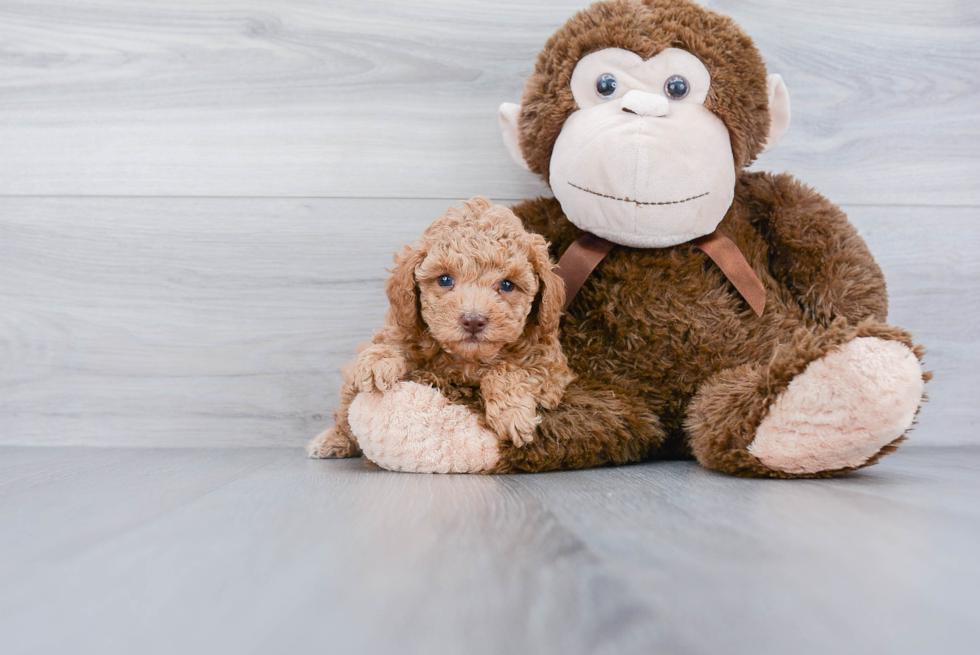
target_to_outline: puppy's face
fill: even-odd
[[[540,285],[539,279],[526,249],[510,243],[479,235],[470,235],[460,253],[459,243],[438,245],[430,250],[416,271],[422,317],[431,335],[445,351],[470,359],[488,360],[494,357],[504,345],[520,340]]]

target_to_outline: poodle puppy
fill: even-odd
[[[345,368],[340,404],[335,413],[335,425],[312,440],[306,449],[312,458],[354,457],[362,454],[348,422],[348,407],[359,392],[384,391],[406,379],[455,389],[464,396],[478,394],[486,424],[502,440],[511,440],[518,448],[532,441],[541,418],[537,408],[555,409],[573,377],[559,343],[559,322],[565,295],[564,283],[553,270],[546,241],[540,235],[528,233],[509,208],[492,205],[486,198],[475,197],[458,208],[451,208],[426,229],[416,246],[395,255],[395,267],[384,288],[390,303],[384,327],[375,334],[371,344],[361,350],[353,364]]]

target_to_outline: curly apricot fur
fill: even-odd
[[[308,447],[311,457],[348,457],[360,454],[346,418],[349,405],[357,393],[383,392],[412,375],[429,374],[427,379],[478,390],[488,426],[502,439],[521,447],[532,441],[541,418],[539,408],[555,410],[573,377],[559,342],[559,324],[564,297],[564,283],[556,276],[545,238],[527,232],[511,210],[477,196],[458,208],[451,208],[428,228],[413,247],[398,253],[385,289],[390,304],[384,326],[346,371],[334,428],[319,435]],[[486,318],[486,328],[472,335],[462,327],[461,318],[471,312]],[[437,283],[446,274],[455,280],[450,290]],[[502,290],[500,284],[504,279],[514,282],[514,291]]]

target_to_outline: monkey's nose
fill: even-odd
[[[464,330],[474,335],[475,335],[484,329],[488,322],[485,316],[475,313],[467,313],[460,318],[460,323]]]
[[[623,111],[636,114],[642,116],[659,117],[663,117],[667,115],[669,108],[669,101],[663,95],[636,90],[632,90],[623,95],[622,104]]]

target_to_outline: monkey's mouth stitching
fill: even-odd
[[[572,187],[597,196],[610,199],[632,203],[639,206],[651,206],[679,204],[694,200],[709,195],[709,191],[683,200],[660,202],[644,202],[628,198],[621,198],[599,193],[569,182],[567,183]]]

